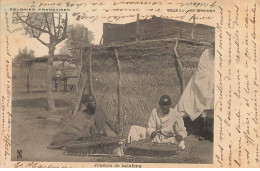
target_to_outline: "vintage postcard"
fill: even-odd
[[[221,0],[60,0],[1,0],[1,43],[0,64],[1,84],[0,91],[1,103],[0,108],[1,114],[0,167],[27,168],[89,167],[95,168],[200,167],[228,167],[232,168],[245,167],[260,167],[259,147],[260,79],[260,33],[260,0],[227,1]]]

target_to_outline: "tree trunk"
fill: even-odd
[[[30,84],[31,80],[30,77],[31,73],[31,69],[32,63],[30,63],[28,67],[27,80],[27,86],[26,84],[27,89],[27,93],[30,93]]]
[[[49,46],[49,58],[47,62],[47,93],[48,107],[48,111],[54,111],[56,109],[54,100],[53,95],[53,89],[52,78],[53,62],[55,46],[51,46],[50,48]]]

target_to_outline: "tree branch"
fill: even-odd
[[[49,31],[49,34],[52,35],[52,34],[48,21],[47,17],[47,13],[44,13],[45,19],[46,24]]]
[[[58,31],[58,36],[56,37],[59,37],[60,31],[60,24],[61,16],[59,12],[59,18]]]
[[[45,33],[50,34],[49,32],[43,29],[37,27],[32,24],[28,23],[28,22],[23,20],[18,14],[17,12],[17,15],[18,19],[27,25],[37,30]]]
[[[42,28],[45,29],[45,25],[43,24],[44,22],[41,22],[41,24],[40,28],[44,27]],[[44,17],[44,15],[41,20],[42,21],[43,21]]]
[[[31,29],[33,37],[35,37],[34,31],[32,26]],[[27,19],[28,17],[31,25],[31,16],[30,18],[29,13],[27,17]]]
[[[67,24],[68,20],[67,13],[66,13],[64,26],[61,38],[57,40],[57,45],[59,43],[68,37],[67,34]]]
[[[57,36],[56,31],[55,22],[54,17],[54,13],[52,11],[52,18],[54,31],[55,38]]]
[[[43,41],[39,38],[41,34],[40,34],[37,36],[35,35],[34,30],[31,26],[31,28],[33,37],[35,38],[44,45],[47,46],[49,45],[47,43]],[[28,17],[31,25],[31,18],[28,14]]]
[[[48,47],[49,44],[48,44],[40,39],[40,38],[36,36],[33,38],[35,38],[39,41],[44,45]]]

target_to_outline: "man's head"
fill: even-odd
[[[168,95],[165,95],[161,96],[161,97],[159,101],[160,108],[163,114],[168,114],[170,110],[171,100],[169,96]]]
[[[82,101],[81,99],[82,104],[83,104],[87,107],[85,108],[94,109],[96,108],[96,101],[94,96],[90,94],[84,94],[82,97]]]

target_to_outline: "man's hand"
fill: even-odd
[[[102,131],[100,131],[100,136],[102,136],[107,137],[107,133]]]
[[[82,137],[83,139],[90,138],[90,134],[88,132],[84,132],[82,135]]]
[[[150,140],[153,140],[154,139],[156,135],[160,135],[161,133],[161,131],[159,130],[157,130],[153,132],[152,133],[150,137]]]
[[[175,137],[177,141],[182,141],[183,139],[182,135],[178,134],[175,136]]]

